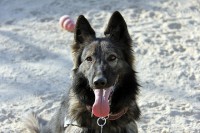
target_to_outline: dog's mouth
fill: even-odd
[[[114,91],[113,86],[108,88],[102,89],[93,89],[95,96],[95,101],[92,107],[92,113],[97,117],[105,117],[109,115],[110,109],[110,102],[113,92]]]

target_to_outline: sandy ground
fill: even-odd
[[[73,39],[73,34],[66,31],[62,30],[58,24],[58,20],[62,15],[67,14],[76,19],[80,14],[84,14],[88,19],[93,27],[97,32],[97,36],[101,36],[112,12],[119,9],[126,21],[133,40],[136,59],[136,68],[138,72],[138,77],[142,86],[138,101],[142,112],[141,120],[138,121],[139,133],[200,133],[200,0],[127,0],[123,1],[111,0],[100,0],[102,1],[89,0],[82,1],[74,0],[0,0],[0,133],[19,133],[26,132],[23,127],[22,121],[25,114],[32,110],[36,112],[42,117],[49,119],[54,113],[62,95],[69,87],[70,83],[70,73],[72,64],[69,47]]]

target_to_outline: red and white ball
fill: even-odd
[[[61,17],[59,21],[60,26],[64,29],[70,32],[73,32],[75,28],[75,24],[73,20],[67,15],[65,15]]]

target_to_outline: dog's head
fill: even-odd
[[[113,97],[119,95],[114,93],[112,97],[111,96],[114,90],[118,88],[119,89],[122,84],[122,81],[128,79],[133,71],[133,62],[134,60],[132,52],[132,48],[131,39],[127,29],[127,26],[125,21],[119,12],[115,11],[110,19],[107,27],[104,33],[105,37],[101,38],[97,38],[94,31],[87,20],[83,15],[79,16],[77,21],[76,26],[74,33],[74,44],[72,45],[72,49],[74,65],[74,84],[76,91],[79,95],[81,101],[93,106],[93,112],[96,116],[101,117],[108,115],[110,108],[109,104],[114,104],[121,98],[115,98]],[[122,98],[127,99],[123,95]],[[125,93],[122,90],[121,93]],[[127,90],[128,94],[130,92]],[[125,87],[122,89],[126,89]]]

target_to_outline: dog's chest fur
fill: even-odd
[[[68,98],[66,99],[68,103],[68,107],[66,107],[67,111],[66,114],[66,118],[68,118],[71,122],[76,121],[76,124],[78,125],[73,125],[73,124],[66,127],[65,132],[66,133],[100,133],[101,128],[97,125],[97,119],[94,115],[93,117],[90,111],[89,112],[86,106],[79,101],[72,90],[71,90],[69,94],[69,100]],[[137,131],[137,126],[133,118],[135,117],[133,112],[134,110],[134,106],[130,106],[129,111],[123,116],[117,120],[112,121],[108,120],[107,120],[106,124],[103,128],[103,133],[136,133]]]

